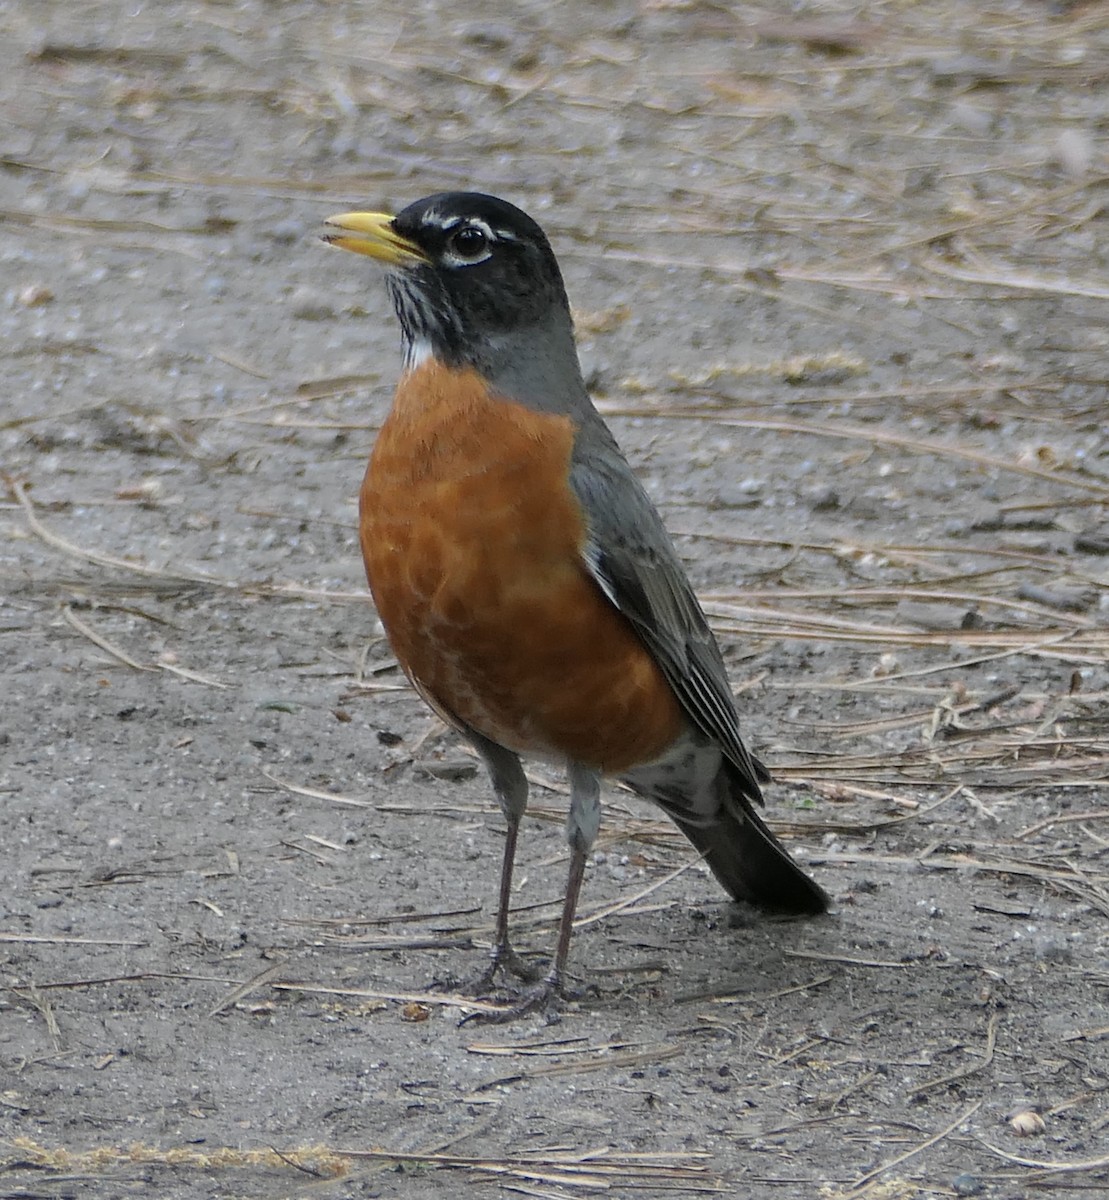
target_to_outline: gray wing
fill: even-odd
[[[737,715],[721,653],[663,522],[606,428],[599,421],[579,437],[572,460],[570,482],[587,518],[586,566],[609,599],[628,618],[674,690],[686,714],[701,731],[716,741],[736,770],[744,793],[761,804],[760,782],[770,778],[764,765],[752,756],[740,738]]]

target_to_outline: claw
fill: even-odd
[[[557,1000],[574,998],[564,990],[560,977],[553,971],[540,980],[518,993],[514,1002],[497,1011],[476,1011],[466,1015],[459,1022],[459,1026],[473,1022],[488,1024],[504,1024],[534,1012],[543,1011],[547,1024],[556,1024],[560,1019]]]
[[[476,976],[466,990],[471,990],[475,996],[484,996],[492,987],[498,975],[502,970],[507,972],[526,983],[535,983],[540,977],[539,972],[526,964],[509,943],[505,942],[493,945],[488,966]]]
[[[534,984],[541,978],[540,971],[528,965],[508,942],[493,946],[491,950],[488,965],[474,976],[461,979],[455,976],[434,980],[430,986],[434,989],[445,989],[458,994],[483,999],[490,998],[496,990],[495,986],[498,976],[503,973],[511,975],[527,984]]]

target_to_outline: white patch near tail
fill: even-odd
[[[663,757],[652,763],[625,773],[621,778],[638,793],[657,802],[675,815],[695,825],[709,825],[716,822],[721,803],[721,790],[717,781],[722,768],[722,754],[718,746],[690,728],[674,743]]]

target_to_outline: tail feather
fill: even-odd
[[[665,805],[668,813],[689,840],[701,853],[716,878],[734,899],[749,902],[771,911],[797,915],[816,915],[827,911],[829,897],[797,864],[764,822],[725,767],[718,777],[717,784],[725,794],[714,818],[710,822],[686,820],[672,805]]]
[[[728,811],[714,824],[707,826],[693,825],[676,819],[676,824],[704,857],[715,877],[734,899],[749,902],[771,911],[799,915],[816,915],[827,911],[829,900],[823,890],[801,870],[757,815]]]

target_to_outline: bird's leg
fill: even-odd
[[[570,866],[555,952],[550,969],[544,981],[551,993],[562,993],[564,989],[565,968],[573,931],[573,924],[585,868],[587,850],[572,844]]]
[[[570,865],[554,958],[545,981],[552,992],[563,992],[565,969],[573,931],[573,924],[584,873],[586,859],[599,831],[601,815],[600,793],[601,778],[598,772],[572,762],[569,770],[571,801],[566,830],[571,856]]]
[[[547,1009],[554,997],[564,995],[565,968],[572,936],[574,919],[588,853],[596,837],[600,822],[600,776],[596,771],[572,763],[569,770],[571,789],[571,802],[566,831],[571,853],[571,859],[554,958],[546,976],[533,986],[526,989],[515,1004],[495,1014],[474,1014],[473,1019],[484,1022],[503,1022],[538,1009]]]
[[[507,825],[498,896],[498,904],[490,963],[473,984],[479,992],[489,988],[501,966],[525,981],[534,981],[537,973],[527,966],[512,948],[509,937],[509,917],[512,877],[520,822],[527,806],[528,786],[519,758],[516,754],[477,734],[470,734],[487,768]]]
[[[513,868],[520,820],[518,816],[509,815],[508,820],[499,889],[498,905],[493,943],[490,953],[490,964],[478,979],[486,988],[491,985],[499,969],[503,967],[522,980],[530,982],[536,980],[537,972],[522,961],[512,946],[509,937],[509,914]]]

